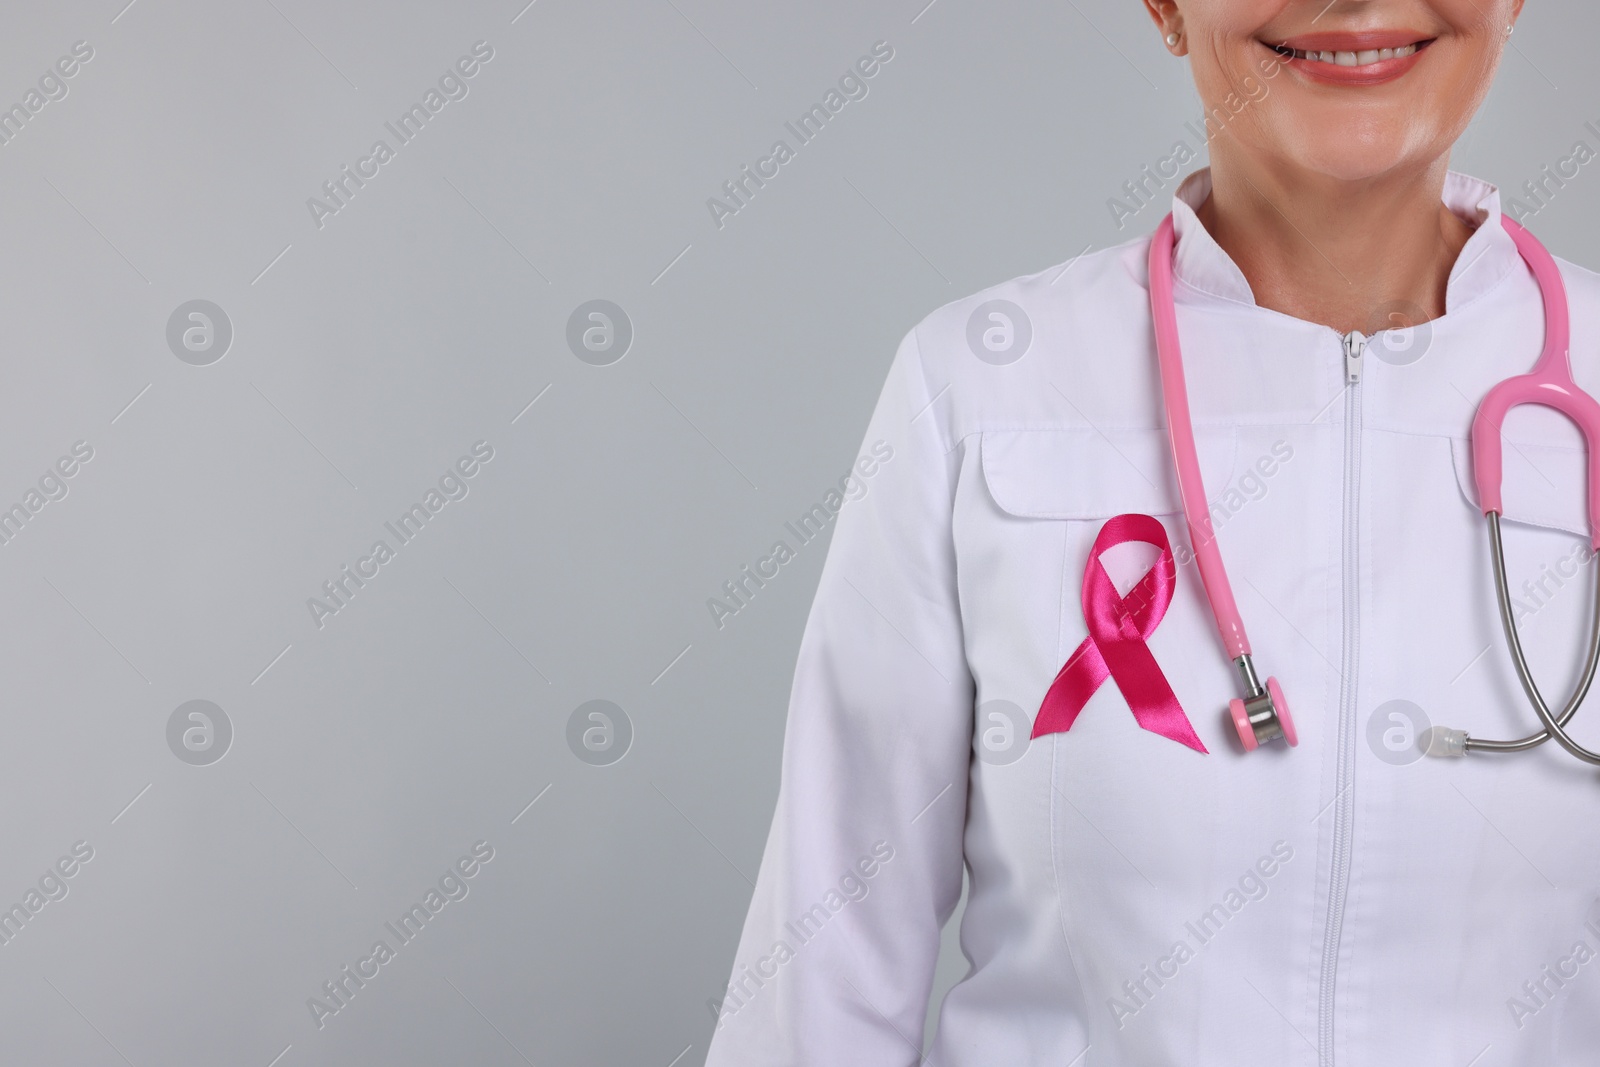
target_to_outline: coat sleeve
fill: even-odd
[[[914,328],[899,345],[868,430],[853,472],[802,638],[789,704],[776,809],[727,990],[722,998],[706,1067],[885,1067],[917,1064],[941,930],[960,897],[974,690],[963,650],[950,517],[960,453],[941,417],[952,399],[930,386]]]

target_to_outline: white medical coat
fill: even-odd
[[[1261,673],[1280,679],[1301,739],[1245,754],[1223,712],[1238,687],[1189,554],[1162,412],[1146,285],[1148,236],[1004,283],[933,311],[901,342],[864,441],[893,447],[841,512],[798,656],[774,820],[707,1063],[712,1067],[883,1067],[916,1064],[942,925],[970,883],[959,939],[970,969],[943,1001],[928,1062],[936,1067],[1243,1065],[1551,1067],[1600,1061],[1600,776],[1550,743],[1523,755],[1420,758],[1414,736],[1432,722],[1489,737],[1521,736],[1536,727],[1504,648],[1467,437],[1476,403],[1495,382],[1530,370],[1543,345],[1541,294],[1505,230],[1495,187],[1452,171],[1443,199],[1476,229],[1451,269],[1443,318],[1374,335],[1352,376],[1339,332],[1256,305],[1244,275],[1197,221],[1211,178],[1201,169],[1175,191],[1176,304],[1199,456],[1217,535]],[[1585,649],[1592,588],[1581,435],[1560,414],[1525,407],[1506,420],[1504,531],[1529,659],[1551,705],[1564,703]],[[1102,683],[1070,731],[1027,739],[1041,699],[1086,632],[1080,596],[1090,547],[1105,520],[1129,511],[1159,518],[1181,565],[1171,605],[1148,644],[1209,754],[1139,728],[1113,680]],[[1561,261],[1571,311],[1573,371],[1579,384],[1600,393],[1600,277]],[[1576,734],[1600,744],[1600,712],[1579,712]]]

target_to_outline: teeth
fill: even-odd
[[[1295,58],[1349,67],[1362,66],[1381,61],[1406,57],[1415,53],[1418,47],[1415,43],[1404,47],[1356,51],[1309,51],[1289,49],[1279,46],[1279,51],[1290,54]]]

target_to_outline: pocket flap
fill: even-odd
[[[1583,448],[1517,443],[1506,440],[1503,445],[1502,472],[1502,520],[1558,529],[1582,536],[1589,535],[1586,474],[1588,458]],[[1476,510],[1479,506],[1469,439],[1452,437],[1450,441],[1457,482],[1464,499]]]
[[[1182,509],[1170,447],[1164,428],[1099,430],[1090,426],[1052,429],[985,431],[981,433],[981,461],[985,482],[995,503],[1006,513],[1019,517],[1053,519],[1094,519],[1130,512],[1157,515],[1179,513]],[[1237,432],[1232,428],[1196,428],[1196,447],[1206,494],[1213,501],[1227,489],[1234,471]]]

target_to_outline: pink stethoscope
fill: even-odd
[[[1525,404],[1541,404],[1566,414],[1582,430],[1590,457],[1587,473],[1591,547],[1600,551],[1600,466],[1593,458],[1600,441],[1600,405],[1572,380],[1569,357],[1570,327],[1565,289],[1556,264],[1544,246],[1520,225],[1502,214],[1502,223],[1533,273],[1541,292],[1546,322],[1544,348],[1532,371],[1500,382],[1479,402],[1470,433],[1478,504],[1488,520],[1498,602],[1507,643],[1522,686],[1544,728],[1512,742],[1473,738],[1464,731],[1433,726],[1422,741],[1428,755],[1461,757],[1470,751],[1507,752],[1531,749],[1553,736],[1571,754],[1589,764],[1600,765],[1600,755],[1578,744],[1563,729],[1586,695],[1600,661],[1600,566],[1597,571],[1594,619],[1586,666],[1578,685],[1559,716],[1550,711],[1530,674],[1516,630],[1506,575],[1500,528],[1503,418],[1511,408]],[[1291,712],[1276,678],[1268,676],[1263,686],[1253,665],[1250,646],[1217,545],[1200,472],[1190,416],[1177,327],[1172,275],[1174,223],[1169,213],[1156,230],[1149,252],[1149,287],[1168,433],[1176,468],[1182,507],[1203,587],[1226,650],[1241,675],[1246,696],[1229,701],[1230,717],[1247,752],[1280,737],[1293,747],[1298,741]]]

